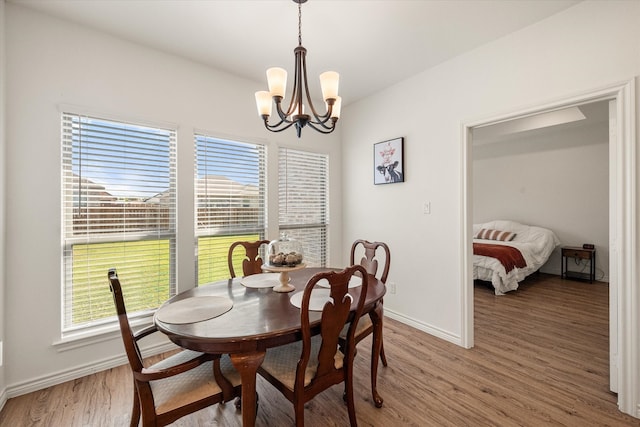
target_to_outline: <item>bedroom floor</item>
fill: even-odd
[[[354,383],[358,422],[362,426],[418,426],[422,427],[497,426],[640,426],[640,420],[617,411],[615,394],[608,391],[608,287],[606,283],[582,283],[540,274],[523,283],[520,289],[503,296],[494,296],[493,289],[478,284],[475,289],[476,348],[468,350],[385,317],[385,349],[390,366],[379,370],[378,389],[385,401],[380,410],[371,403],[369,380],[370,337],[361,343],[355,364]],[[131,392],[131,373],[122,366],[9,400],[0,414],[0,426],[128,426]],[[344,426],[348,422],[341,386],[336,386],[314,398],[305,408],[306,425],[310,427]],[[272,387],[258,377],[259,408],[257,426],[293,426],[293,406]],[[233,405],[219,405],[180,419],[173,426],[241,426],[241,418]]]
[[[475,286],[475,350],[496,356],[484,376],[489,394],[502,394],[508,405],[521,406],[521,413],[510,420],[516,425],[640,425],[640,420],[629,418],[630,424],[623,423],[618,417],[615,394],[609,391],[609,334],[608,283],[602,282],[589,283],[563,279],[555,275],[536,273],[522,282],[517,290],[502,296],[495,296],[490,283],[477,282]],[[511,385],[505,387],[505,381]]]

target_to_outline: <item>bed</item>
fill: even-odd
[[[560,241],[553,231],[542,227],[526,225],[514,221],[504,220],[497,220],[473,225],[473,245],[474,249],[473,262],[473,279],[491,282],[495,290],[495,295],[501,295],[518,288],[518,283],[545,264],[556,247],[560,246]]]

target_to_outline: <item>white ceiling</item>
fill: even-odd
[[[321,71],[333,70],[340,73],[340,93],[346,105],[456,56],[532,24],[576,4],[576,0],[310,0],[302,5],[302,43],[308,50],[307,59],[310,82],[314,82]],[[118,37],[165,51],[256,81],[256,90],[267,90],[264,71],[270,66],[280,66],[292,73],[294,59],[293,50],[298,44],[298,5],[290,0],[13,0],[7,1],[98,29]]]

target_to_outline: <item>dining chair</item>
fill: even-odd
[[[234,252],[238,246],[243,246],[245,253],[245,257],[242,262],[243,275],[247,276],[255,274],[262,273],[261,267],[264,263],[259,253],[260,247],[263,245],[267,245],[271,242],[268,240],[260,240],[256,241],[235,241],[230,247],[228,253],[228,265],[231,279],[236,277],[233,261]]]
[[[368,287],[368,279],[364,267],[357,265],[338,272],[332,271],[320,272],[311,277],[305,286],[300,307],[302,341],[268,349],[263,362],[257,372],[284,395],[294,406],[296,427],[304,426],[304,404],[321,392],[337,384],[344,383],[344,394],[351,426],[357,426],[353,389],[353,361],[355,349],[354,335],[359,319],[362,315]],[[322,307],[319,326],[312,329],[310,317],[310,301],[314,292],[326,292],[327,300]],[[351,295],[348,282],[357,271],[363,276],[361,287],[354,288]],[[344,326],[353,317],[346,339],[344,347],[340,347],[339,336]],[[316,285],[324,278],[328,282],[329,290]],[[318,312],[319,308],[314,307],[314,312]],[[355,305],[355,312],[350,311]]]
[[[184,416],[214,404],[226,402],[241,395],[241,379],[239,373],[234,368],[228,355],[211,355],[188,350],[184,350],[150,366],[144,366],[138,342],[158,330],[154,324],[136,332],[131,329],[127,316],[121,284],[115,269],[109,269],[108,275],[126,354],[132,371],[134,384],[133,402],[130,427],[138,426],[141,415],[143,426],[165,426]]]
[[[368,273],[378,278],[381,282],[386,284],[390,266],[390,250],[386,243],[376,241],[372,242],[362,239],[358,239],[353,242],[350,253],[350,265],[356,265],[356,254],[363,254],[358,264],[365,268]],[[376,407],[381,407],[383,402],[381,397],[377,394],[377,377],[378,361],[374,351],[378,339],[380,343],[380,358],[384,366],[388,366],[385,354],[381,326],[377,332],[374,327],[373,316],[378,316],[382,320],[383,312],[383,300],[381,299],[374,310],[369,312],[369,316],[365,315],[358,324],[355,334],[355,341],[356,345],[370,334],[373,334],[371,369],[371,387],[373,396],[373,400]],[[342,331],[341,337],[342,341],[346,339],[347,328]],[[384,263],[382,267],[381,274],[378,275],[378,270],[381,262]]]

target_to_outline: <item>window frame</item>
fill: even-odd
[[[193,131],[194,149],[194,219],[195,273],[197,286],[220,279],[215,270],[223,270],[228,278],[227,252],[231,242],[237,240],[263,240],[267,234],[269,200],[268,195],[268,173],[267,169],[268,155],[267,145],[238,138],[221,137],[205,131]],[[244,221],[251,218],[250,212],[241,218],[239,227],[218,225],[208,226],[200,224],[206,222],[200,217],[201,205],[200,189],[202,180],[207,186],[209,176],[217,176],[221,186],[228,185],[230,189],[243,185],[248,188],[253,184],[243,184],[230,177],[258,182],[254,186],[256,194],[256,222],[252,224]],[[214,249],[218,264],[213,260],[206,265],[207,273],[199,257],[205,250],[204,239],[220,240],[219,248]],[[213,200],[219,200],[231,209],[239,207],[230,195],[228,199],[215,197],[215,193],[211,193]],[[223,161],[230,160],[224,167],[216,168],[214,159],[218,157]],[[238,265],[236,269],[241,271],[240,265],[242,257],[235,260]],[[209,193],[204,194],[205,201],[209,199]],[[207,212],[207,217],[211,217],[213,212]],[[237,165],[231,171],[229,165]],[[214,174],[209,172],[220,172],[223,174]],[[233,152],[236,147],[239,151]]]
[[[61,195],[62,199],[61,226],[61,318],[61,341],[53,344],[59,345],[70,341],[87,340],[94,341],[99,334],[111,334],[117,327],[117,319],[106,280],[107,268],[104,272],[104,281],[96,279],[96,283],[103,284],[109,303],[108,309],[114,314],[76,324],[72,320],[72,297],[74,290],[73,265],[73,245],[85,245],[111,243],[157,241],[161,242],[168,241],[168,293],[171,298],[176,292],[177,230],[177,126],[143,121],[111,116],[107,114],[94,114],[74,108],[62,107],[60,120],[61,126]],[[99,122],[117,127],[152,131],[159,135],[158,139],[166,143],[166,168],[161,170],[166,174],[167,184],[168,203],[158,203],[149,206],[156,209],[156,228],[147,225],[144,218],[137,224],[145,224],[146,230],[124,230],[101,233],[88,231],[74,236],[73,212],[80,199],[75,193],[77,185],[74,181],[74,144],[73,125],[74,118],[80,122],[84,120]],[[148,324],[156,307],[139,310],[130,310],[130,317],[134,325]],[[128,139],[123,138],[113,146],[121,148],[135,138],[129,135]],[[115,202],[122,205],[123,212],[129,211],[126,201],[114,196]],[[167,207],[166,224],[164,228],[158,225],[163,222],[162,207]],[[134,163],[145,166],[146,162]],[[108,194],[105,183],[104,192]],[[76,180],[81,183],[80,175]],[[108,208],[108,203],[104,203],[104,207]],[[101,145],[97,142],[93,142],[97,146]],[[137,203],[143,202],[141,197]],[[107,138],[100,133],[101,138]]]

